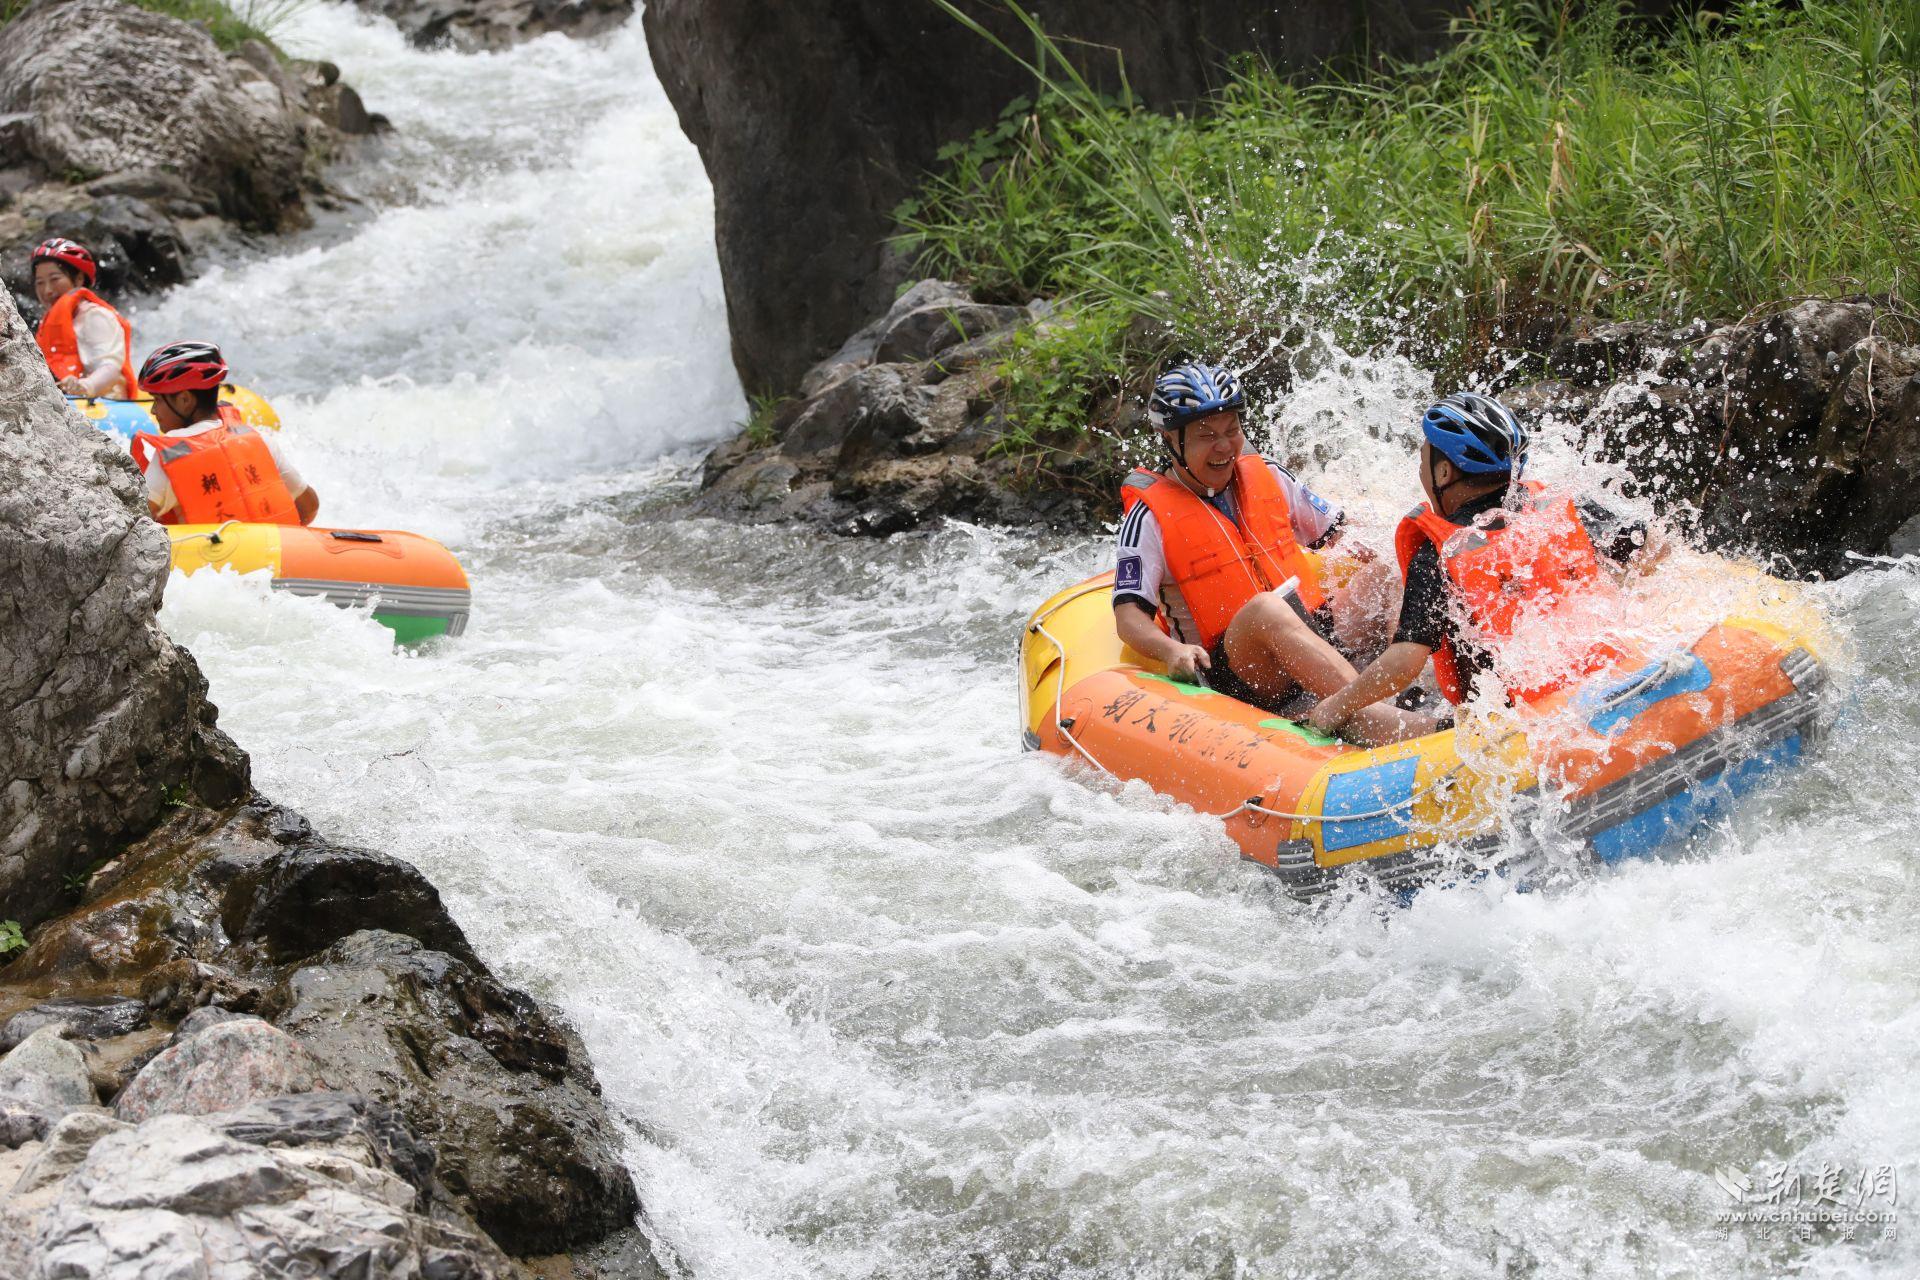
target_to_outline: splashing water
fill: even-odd
[[[304,809],[324,830],[419,862],[488,958],[579,1022],[612,1105],[634,1126],[629,1157],[662,1248],[698,1277],[1750,1275],[1801,1267],[1817,1275],[1912,1274],[1920,1222],[1800,1241],[1714,1221],[1732,1203],[1713,1171],[1767,1172],[1893,1166],[1903,1190],[1920,1184],[1920,936],[1911,863],[1920,574],[1886,566],[1817,590],[1863,655],[1851,707],[1823,753],[1683,854],[1533,895],[1492,884],[1424,895],[1401,911],[1362,898],[1307,911],[1240,864],[1220,828],[1133,785],[1106,791],[1054,760],[1017,752],[1010,655],[1026,609],[1056,586],[1101,567],[1103,544],[957,526],[882,542],[838,542],[809,531],[651,518],[684,484],[689,451],[741,416],[711,245],[710,193],[649,68],[638,22],[597,45],[548,39],[493,56],[414,52],[386,26],[330,5],[300,17],[291,45],[336,60],[398,132],[348,176],[369,193],[369,215],[280,257],[218,269],[134,316],[144,341],[206,334],[284,411],[289,447],[323,494],[323,520],[409,527],[449,542],[475,580],[475,622],[463,640],[402,654],[371,619],[218,575],[171,582],[163,620],[197,654],[265,792]],[[1375,537],[1411,500],[1404,425],[1429,383],[1404,362],[1328,361],[1278,413],[1289,446]]]

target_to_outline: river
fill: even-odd
[[[372,620],[220,576],[171,581],[162,622],[200,658],[227,727],[252,754],[258,785],[337,839],[379,847],[422,866],[489,961],[575,1019],[632,1138],[628,1155],[662,1255],[702,1280],[912,1277],[1910,1275],[1920,1269],[1920,1220],[1794,1237],[1715,1221],[1732,1203],[1713,1171],[1798,1179],[1801,1198],[1890,1169],[1903,1197],[1920,1191],[1920,887],[1913,873],[1920,575],[1894,565],[1816,589],[1861,658],[1830,744],[1680,855],[1529,894],[1500,883],[1426,894],[1404,909],[1358,898],[1316,911],[1294,905],[1242,862],[1216,823],[1018,751],[1010,658],[1026,610],[1103,559],[1101,541],[953,526],[878,542],[657,515],[746,407],[731,371],[705,174],[653,78],[638,22],[597,45],[546,39],[499,55],[412,51],[385,24],[324,4],[297,17],[286,44],[333,60],[398,130],[344,174],[368,205],[266,257],[236,260],[134,312],[143,343],[208,336],[283,410],[288,448],[323,496],[322,523],[410,528],[445,540],[474,578],[474,619],[465,637],[409,654]],[[1306,388],[1288,410],[1298,430],[1356,417],[1401,420],[1425,388],[1417,370],[1349,361]],[[1333,451],[1311,477],[1382,519],[1405,503],[1402,478],[1379,443]]]

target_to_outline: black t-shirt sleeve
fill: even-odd
[[[1393,643],[1414,643],[1433,651],[1441,648],[1451,629],[1447,583],[1436,548],[1428,541],[1415,552],[1409,564],[1399,622],[1393,638]]]
[[[1647,542],[1648,528],[1644,521],[1626,518],[1592,499],[1582,498],[1577,501],[1576,508],[1596,549],[1600,554],[1617,563],[1624,563]]]

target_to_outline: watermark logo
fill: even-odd
[[[1732,1206],[1717,1212],[1715,1222],[1730,1229],[1737,1225],[1752,1227],[1763,1240],[1783,1233],[1804,1241],[1812,1239],[1816,1231],[1845,1240],[1864,1239],[1894,1240],[1897,1230],[1899,1188],[1894,1164],[1871,1165],[1854,1170],[1823,1161],[1817,1168],[1807,1169],[1787,1163],[1761,1167],[1757,1177],[1728,1165],[1714,1169],[1713,1178]]]

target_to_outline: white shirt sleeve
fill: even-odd
[[[277,438],[278,432],[270,429],[261,429],[260,433],[290,495],[297,498],[309,487],[296,467],[290,463]]]
[[[1322,498],[1285,468],[1269,460],[1268,462],[1288,499],[1294,533],[1302,547],[1312,546],[1343,520],[1343,509]]]
[[[1116,536],[1115,581],[1112,601],[1117,605],[1123,600],[1131,600],[1157,615],[1161,607],[1161,590],[1168,573],[1162,538],[1154,513],[1141,501],[1123,518]]]
[[[75,340],[81,364],[86,371],[82,380],[93,394],[102,394],[111,389],[118,389],[124,395],[125,388],[120,386],[120,363],[124,353],[123,334],[118,322],[102,308],[90,303],[81,303],[74,320]]]
[[[171,484],[158,458],[157,451],[148,460],[145,469],[146,488],[148,500],[157,515],[162,515],[178,506]]]

